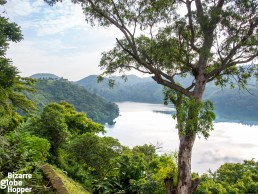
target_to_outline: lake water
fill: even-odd
[[[178,146],[179,142],[176,127],[175,129],[176,121],[172,119],[172,115],[161,113],[162,112],[174,111],[173,107],[168,107],[161,104],[135,103],[134,102],[123,102],[118,104],[120,111],[120,116],[115,120],[116,124],[113,126],[106,126],[107,136],[111,136],[119,140],[121,144],[131,147],[138,145],[149,144],[158,144],[162,146],[161,153],[174,151],[178,150]],[[221,164],[228,162],[241,162],[245,160],[254,158],[256,161],[258,158],[258,125],[245,125],[238,123],[230,123],[223,122],[219,123],[214,123],[214,131],[212,131],[207,141],[202,137],[196,139],[193,151],[192,164],[192,171],[194,172],[203,173],[210,169],[213,171],[217,169]]]

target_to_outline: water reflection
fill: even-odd
[[[175,129],[176,121],[172,119],[171,114],[163,114],[165,110],[166,113],[175,111],[173,107],[167,107],[161,104],[134,103],[132,102],[125,102],[121,103],[117,103],[120,110],[120,116],[115,120],[116,124],[112,126],[106,126],[107,135],[119,139],[122,144],[129,146],[142,145],[146,143],[158,144],[162,144],[162,152],[169,152],[177,150],[179,142],[176,127]],[[200,173],[207,172],[208,169],[214,170],[222,164],[226,162],[240,162],[246,159],[251,159],[253,158],[258,159],[258,143],[257,139],[258,133],[258,125],[253,126],[236,123],[215,123],[214,126],[215,130],[211,132],[211,137],[207,140],[203,138],[197,138],[194,146],[192,162],[192,170]]]

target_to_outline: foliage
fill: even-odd
[[[213,120],[215,119],[215,115],[213,112],[213,105],[211,101],[207,101],[203,102],[202,101],[196,102],[194,99],[190,98],[190,99],[175,91],[168,88],[164,88],[163,93],[164,91],[164,103],[167,104],[171,101],[175,106],[176,110],[176,114],[174,115],[174,119],[177,119],[177,123],[176,127],[178,128],[180,135],[201,134],[207,139],[211,130],[213,130]]]
[[[95,94],[92,94],[83,88],[78,86],[78,85],[68,81],[64,79],[39,79],[35,87],[38,91],[36,95],[27,94],[27,97],[36,103],[38,109],[42,110],[47,105],[52,102],[56,102],[58,103],[63,100],[67,101],[69,103],[74,105],[77,111],[83,112],[87,112],[87,117],[92,119],[93,121],[103,123],[111,122],[117,117],[119,112],[118,107],[114,103],[108,102]]]
[[[121,154],[116,158],[112,160],[113,173],[108,174],[102,181],[97,180],[95,187],[95,193],[139,193],[146,194],[150,193],[157,194],[163,194],[165,191],[164,179],[172,177],[177,179],[177,168],[174,159],[171,155],[166,155],[159,156],[156,154],[156,150],[154,145],[146,145],[140,146],[136,146],[132,149],[127,149]],[[174,183],[176,184],[176,180]]]
[[[127,154],[122,154],[119,158],[115,159],[113,166],[117,169],[117,172],[116,176],[106,178],[106,180],[102,183],[98,185],[97,186],[98,193],[139,193],[140,187],[145,181],[144,179],[145,177],[146,179],[144,169],[145,171],[144,164],[145,162],[141,156],[140,158],[140,155],[133,154],[135,155]]]
[[[111,165],[111,160],[119,156],[122,152],[123,148],[117,140],[111,137],[100,137],[94,134],[90,133],[86,133],[73,139],[67,148],[68,150],[79,163],[82,164],[86,165],[87,169],[93,173],[97,178],[102,178],[106,176],[112,169],[113,168]]]
[[[75,153],[72,153],[66,149],[60,149],[58,153],[58,161],[57,163],[59,168],[64,170],[70,178],[71,178],[82,184],[86,188],[91,188],[92,186],[93,181],[95,177],[91,173],[91,171],[89,171],[87,166],[84,164],[80,163],[80,161],[77,161],[76,157],[74,157]]]
[[[213,173],[207,174],[202,175],[201,179],[202,179],[201,183],[197,189],[196,194],[202,194],[217,193],[221,194],[226,193],[224,194],[231,193],[229,194],[247,193],[254,194],[258,192],[258,163],[253,160],[247,160],[242,163],[237,163],[235,164],[231,163],[227,163],[220,166],[220,168]]]
[[[70,136],[75,135],[82,134],[86,132],[93,132],[95,133],[100,132],[104,132],[103,126],[97,123],[92,122],[91,120],[87,118],[85,113],[77,112],[73,106],[63,101],[59,103],[52,103],[45,107],[39,117],[35,117],[28,121],[27,130],[36,135],[44,138],[48,139],[51,145],[51,152],[54,156],[58,156],[58,150],[62,144],[66,143],[65,142]]]
[[[11,142],[11,144],[15,145],[14,149],[19,156],[19,158],[25,158],[24,165],[30,163],[35,165],[38,162],[44,162],[46,161],[49,154],[50,144],[48,140],[26,133],[13,132],[10,136]]]
[[[28,78],[23,78],[18,75],[17,68],[11,65],[11,60],[5,57],[6,51],[8,47],[10,41],[14,42],[18,42],[22,39],[22,35],[19,27],[15,23],[11,23],[5,18],[0,16],[0,134],[6,133],[6,132],[11,130],[17,126],[22,119],[22,117],[16,111],[21,110],[27,112],[33,110],[34,106],[32,102],[28,100],[25,96],[20,93],[22,91],[34,91],[33,87],[32,87],[35,80]]]
[[[21,169],[16,173],[23,174],[32,174],[32,178],[30,179],[24,179],[23,182],[23,187],[32,188],[32,193],[52,194],[56,193],[54,189],[52,187],[48,179],[42,174],[41,169],[40,170],[41,165],[35,165],[37,166],[32,166],[25,168]]]
[[[46,161],[49,153],[50,146],[49,142],[45,139],[32,135],[28,133],[21,132],[17,130],[17,131],[12,132],[6,137],[1,137],[1,149],[0,154],[2,159],[0,163],[0,171],[2,176],[6,176],[8,172],[16,171],[24,168],[29,169],[42,163]]]
[[[1,144],[0,151],[0,178],[2,179],[6,174],[6,173],[10,167],[8,166],[12,166],[14,165],[9,163],[11,159],[11,156],[13,151],[11,150],[10,143],[5,137],[1,136],[0,137],[0,146]]]
[[[21,131],[21,127],[15,131],[11,132],[7,137],[1,137],[0,146],[1,144],[0,153],[1,158],[0,163],[0,179],[5,178],[9,172],[15,172],[19,174],[32,174],[32,179],[23,179],[23,186],[26,187],[32,188],[33,192],[38,193],[43,193],[47,194],[52,193],[53,190],[49,187],[47,180],[45,180],[40,170],[41,164],[46,161],[49,154],[50,144],[47,140]]]
[[[10,41],[15,42],[19,42],[22,38],[22,36],[20,28],[17,24],[13,23],[10,23],[7,18],[0,16],[0,21],[1,25],[0,29],[0,53],[1,59],[6,53],[6,51],[9,45],[9,43]]]
[[[173,186],[176,186],[177,182],[177,177],[178,173],[177,164],[175,163],[176,157],[171,154],[165,154],[160,156],[158,164],[158,170],[155,174],[154,176],[157,181],[158,179],[160,183],[163,183],[165,179],[169,178],[169,179],[173,180]],[[160,186],[162,186],[161,184]]]

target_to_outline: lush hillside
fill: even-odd
[[[258,88],[254,79],[250,80],[248,88],[249,92],[247,91],[241,91],[237,88],[233,89],[226,88],[222,89],[216,86],[212,83],[208,84],[203,98],[212,100],[214,104],[215,110],[217,117],[217,121],[234,121],[252,123],[252,121],[257,122],[258,120]],[[113,89],[108,87],[108,80],[104,79],[102,83],[97,83],[97,76],[93,75],[78,81],[77,83],[90,91],[103,97],[109,100],[114,102],[129,101],[139,102],[154,103],[163,103],[162,86],[157,84],[149,77],[142,78],[135,76],[128,76],[128,80],[124,82],[121,77],[114,77],[115,85]],[[191,81],[190,77],[186,77],[184,80],[180,79],[176,80],[183,85],[189,85]]]
[[[161,103],[163,100],[162,90],[162,86],[155,83],[153,81],[150,77],[142,78],[133,75],[129,75],[126,82],[120,77],[114,77],[115,82],[115,86],[111,89],[108,84],[108,79],[105,78],[101,83],[97,83],[97,75],[92,75],[76,82],[80,85],[84,87],[88,90],[101,96],[111,101],[116,102],[129,101],[140,102]]]
[[[214,104],[218,122],[219,121],[230,121],[232,120],[248,124],[253,124],[257,123],[258,119],[257,114],[258,116],[258,88],[256,87],[250,87],[249,86],[248,91],[244,91],[237,89],[222,89],[224,90],[219,89],[215,90],[211,93],[206,93],[206,97],[210,99]]]
[[[86,90],[86,89],[64,79],[60,78],[61,79],[39,79],[35,86],[38,92],[34,94],[28,94],[28,98],[36,102],[38,108],[41,109],[51,102],[58,102],[63,100],[68,102],[74,105],[77,111],[86,112],[88,117],[92,119],[93,121],[102,123],[111,122],[118,116],[119,112],[117,105],[106,100],[100,97],[95,94],[92,94]]]

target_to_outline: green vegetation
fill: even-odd
[[[191,161],[191,150],[196,134],[201,133],[207,138],[212,127],[211,123],[214,117],[212,103],[208,101],[204,102],[189,97],[186,89],[173,82],[171,88],[164,90],[166,101],[172,101],[177,109],[177,115],[180,143],[179,153],[157,155],[155,146],[151,145],[136,146],[132,148],[125,147],[112,137],[101,136],[100,133],[105,133],[103,125],[97,123],[86,117],[86,113],[76,111],[76,109],[71,103],[79,102],[79,107],[95,105],[87,110],[89,115],[94,114],[95,120],[110,119],[117,114],[116,109],[112,103],[102,104],[108,111],[112,109],[114,113],[108,113],[103,116],[99,116],[104,109],[98,109],[95,103],[101,103],[100,99],[95,94],[94,99],[83,89],[63,79],[41,79],[36,87],[43,93],[33,96],[43,108],[36,112],[31,112],[34,108],[33,102],[25,96],[24,92],[34,92],[33,79],[20,77],[16,68],[11,65],[11,60],[6,58],[5,53],[10,41],[16,42],[21,40],[22,36],[19,27],[0,16],[0,165],[1,193],[7,193],[2,187],[9,177],[8,173],[25,174],[32,174],[31,178],[24,180],[22,187],[32,188],[30,193],[52,194],[57,193],[90,193],[103,194],[107,193],[142,194],[185,193],[208,194],[239,193],[254,194],[258,193],[258,163],[253,160],[245,161],[241,164],[224,164],[215,172],[199,176],[188,171],[191,167],[187,161]],[[197,0],[197,15],[200,26],[195,30],[202,29],[202,33],[198,30],[197,39],[203,38],[205,49],[191,45],[201,58],[209,56],[206,33],[211,31],[221,16],[222,24],[225,28],[230,27],[228,15],[236,24],[240,15],[236,17],[229,12],[222,12],[221,15],[216,15],[222,10],[206,8],[200,12]],[[178,55],[182,54],[174,47],[177,42],[166,34],[172,29],[161,30],[156,40],[151,40],[150,46],[154,45],[158,52],[152,57],[157,62],[162,61],[163,69],[169,69],[171,59],[182,65],[177,70],[187,70],[179,60]],[[171,1],[156,1],[153,8],[149,10],[149,3],[137,1],[144,10],[140,16],[141,27],[146,27],[145,19],[161,21],[170,14]],[[106,73],[112,73],[121,60],[126,64],[132,60],[120,47],[129,46],[122,39],[114,53],[105,53],[102,62],[104,67],[112,54],[116,56]],[[218,67],[217,63],[207,66],[212,79],[216,78],[219,84],[223,85],[227,80],[223,80],[223,75],[234,74],[240,76],[242,85],[250,75],[234,69],[224,69],[229,71],[211,73]],[[134,43],[139,44],[139,52],[143,56],[137,60],[147,60],[146,56],[151,51],[145,46],[150,44],[148,37],[142,37]],[[86,14],[91,14],[91,21],[97,19],[101,25],[109,25],[114,20],[108,21],[100,17],[108,17],[108,14],[97,14],[93,12],[96,7],[86,7]],[[249,41],[241,41],[240,47],[244,45],[244,51],[236,58],[241,58],[246,50],[252,54],[253,43]],[[126,1],[118,1],[121,5],[117,8],[125,13],[122,17],[131,23],[132,13],[128,14],[124,8]],[[252,11],[247,2],[242,3],[237,1],[235,6],[241,11]],[[97,2],[97,11],[114,6],[102,0]],[[154,69],[154,80],[162,84],[166,83],[157,71],[159,69]],[[252,26],[258,25],[249,20],[248,33],[244,38],[252,37]],[[189,42],[188,35],[179,20],[177,22],[182,28],[183,38]],[[224,46],[227,53],[232,42],[231,39],[227,39]],[[83,96],[92,100],[85,104],[77,96]],[[167,50],[162,47],[173,49],[172,55],[164,55]],[[194,41],[194,27],[190,23],[191,36]],[[203,72],[193,72],[196,81],[200,81],[198,74]],[[137,61],[147,69],[153,71],[149,66],[144,66],[144,61]],[[208,12],[211,18],[204,17],[202,11]],[[187,17],[191,22],[193,13],[189,12]],[[204,23],[209,26],[209,31],[203,29]],[[229,10],[234,8],[233,3],[228,5]],[[210,27],[207,23],[208,18],[212,22]],[[174,84],[181,89],[181,94],[178,88],[173,88]],[[196,57],[188,52],[190,58]],[[188,10],[191,3],[187,0]],[[219,1],[219,5],[223,6],[223,1]],[[126,10],[133,12],[138,9]],[[1,6],[6,1],[0,1]],[[220,52],[220,57],[226,55]],[[69,102],[62,101],[67,98]],[[234,54],[234,49],[229,54]],[[230,28],[230,32],[236,30]],[[134,20],[135,24],[140,21]],[[24,116],[23,112],[29,113]],[[63,190],[59,191],[58,186]],[[141,67],[136,65],[136,69]]]
[[[74,107],[63,101],[58,104],[54,103],[50,104],[44,108],[40,115],[35,117],[28,120],[26,126],[26,130],[33,134],[37,135],[46,139],[50,142],[51,146],[51,152],[53,156],[57,156],[58,150],[63,143],[71,136],[77,134],[79,135],[88,132],[96,133],[100,132],[104,132],[103,126],[99,124],[93,122],[87,118],[85,113],[80,113],[76,112]]]
[[[92,94],[83,88],[73,83],[61,78],[59,79],[49,79],[47,74],[44,76],[48,77],[45,79],[39,79],[35,86],[37,93],[35,94],[28,93],[26,94],[28,98],[36,103],[37,108],[41,110],[48,104],[52,102],[59,102],[63,100],[67,101],[69,103],[74,105],[77,111],[83,112],[87,112],[87,117],[92,119],[93,121],[98,122],[103,124],[108,122],[112,123],[113,120],[118,116],[119,112],[117,105],[113,103],[107,101],[100,97],[95,94]]]
[[[67,176],[62,170],[58,168],[53,166],[54,165],[46,164],[48,165],[44,165],[42,168],[46,169],[42,171],[50,177],[51,180],[49,181],[56,181],[56,187],[57,192],[64,194],[66,192],[63,192],[65,188],[65,190],[67,193],[68,194],[91,194],[83,188],[83,186],[76,182],[72,179],[68,177]],[[59,185],[57,184],[59,179],[62,181],[59,181]],[[58,190],[59,189],[61,190]]]
[[[239,193],[248,194],[254,194],[258,193],[258,163],[253,160],[245,161],[242,164],[238,163],[234,164],[230,163],[223,164],[220,168],[213,173],[205,174],[201,176],[201,183],[198,188],[195,194],[216,194],[214,193],[223,194],[241,194]]]
[[[16,67],[12,66],[12,61],[5,56],[10,41],[14,42],[18,42],[22,39],[22,35],[19,27],[15,23],[11,23],[5,18],[0,16],[0,135],[4,134],[6,131],[10,130],[18,125],[18,123],[22,120],[21,115],[17,114],[17,110],[22,110],[28,112],[34,109],[33,103],[27,99],[21,93],[21,91],[31,91],[35,90],[32,87],[34,80],[29,78],[23,78],[18,75],[18,71]]]
[[[234,89],[215,89],[210,93],[209,98],[214,104],[216,116],[217,116],[217,121],[233,121],[240,122],[248,124],[257,124],[258,120],[257,116],[258,112],[258,90],[257,86],[249,86],[248,85],[247,90],[240,90],[236,88]],[[208,97],[208,92],[207,95]]]
[[[65,102],[48,104],[39,115],[32,116],[15,130],[5,137],[6,143],[2,142],[4,149],[0,152],[9,159],[6,163],[1,164],[1,171],[4,178],[8,172],[14,171],[30,173],[35,177],[37,173],[39,177],[36,181],[36,185],[30,181],[26,184],[33,189],[33,193],[51,191],[51,187],[45,190],[43,177],[40,171],[42,165],[46,162],[56,166],[66,172],[68,176],[82,185],[85,189],[95,193],[155,193],[160,194],[165,192],[164,179],[172,180],[176,183],[177,170],[174,155],[157,155],[155,147],[152,145],[137,146],[132,149],[123,146],[115,139],[111,137],[101,137],[96,134],[104,133],[103,126],[86,118],[84,113],[76,112],[73,106]],[[74,184],[68,181],[66,188],[75,189]],[[68,180],[63,174],[58,173],[64,183]],[[33,169],[37,169],[36,173]]]
[[[85,88],[91,92],[103,97],[104,98],[113,102],[131,101],[135,102],[156,103],[163,103],[162,86],[155,83],[150,77],[146,78],[140,78],[136,76],[132,75],[127,76],[127,80],[126,82],[120,77],[113,77],[115,84],[113,88],[110,88],[108,78],[103,79],[103,81],[99,83],[97,82],[98,76],[92,75],[76,82],[77,83]]]

